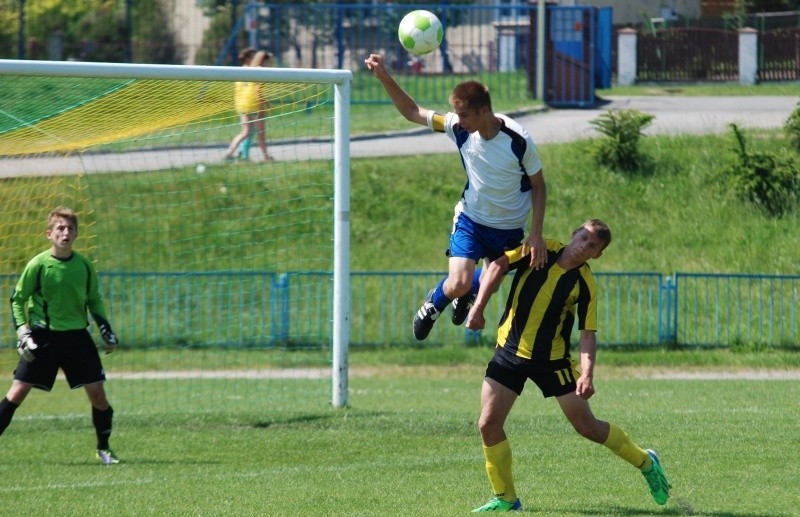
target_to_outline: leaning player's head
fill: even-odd
[[[77,232],[78,226],[78,219],[77,214],[73,209],[63,206],[59,206],[51,211],[48,217],[47,230],[49,231],[53,229],[60,219],[66,220],[72,224]]]
[[[572,233],[573,238],[581,229],[586,229],[595,235],[602,245],[601,252],[611,243],[612,237],[611,231],[606,223],[599,219],[589,219],[583,223],[580,227],[576,228]]]
[[[449,101],[456,112],[467,110],[476,112],[486,106],[491,112],[492,108],[490,94],[487,87],[481,83],[476,81],[466,81],[456,86],[450,94]]]

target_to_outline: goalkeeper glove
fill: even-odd
[[[106,353],[111,353],[115,349],[118,344],[118,340],[115,334],[108,323],[103,323],[98,326],[101,336],[105,344]]]
[[[33,339],[31,335],[31,329],[26,325],[21,325],[17,330],[18,339],[17,344],[17,351],[24,360],[28,362],[33,362],[35,358],[35,354],[38,348],[38,346]]]

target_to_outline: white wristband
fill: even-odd
[[[426,122],[429,129],[433,130],[433,118],[435,114],[436,113],[432,110],[428,110],[427,114],[427,118]]]

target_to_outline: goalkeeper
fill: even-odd
[[[35,256],[24,268],[11,299],[12,316],[18,336],[17,348],[21,358],[15,371],[11,387],[0,404],[0,436],[8,426],[16,410],[34,387],[46,391],[52,390],[59,367],[63,370],[70,388],[84,387],[92,407],[92,418],[97,438],[96,458],[104,465],[117,464],[119,460],[109,446],[112,424],[113,410],[107,399],[104,387],[105,375],[98,351],[88,329],[87,310],[96,322],[108,352],[113,351],[119,342],[107,319],[103,301],[99,292],[97,275],[94,266],[85,256],[72,250],[78,234],[78,219],[74,210],[59,206],[50,213],[45,234],[51,245],[50,249]]]

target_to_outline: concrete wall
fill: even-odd
[[[185,46],[187,51],[185,64],[195,64],[195,58],[197,51],[201,46],[203,33],[210,23],[208,18],[204,17],[201,9],[197,7],[196,0],[173,0],[173,16],[171,22],[176,34],[179,43]]]

